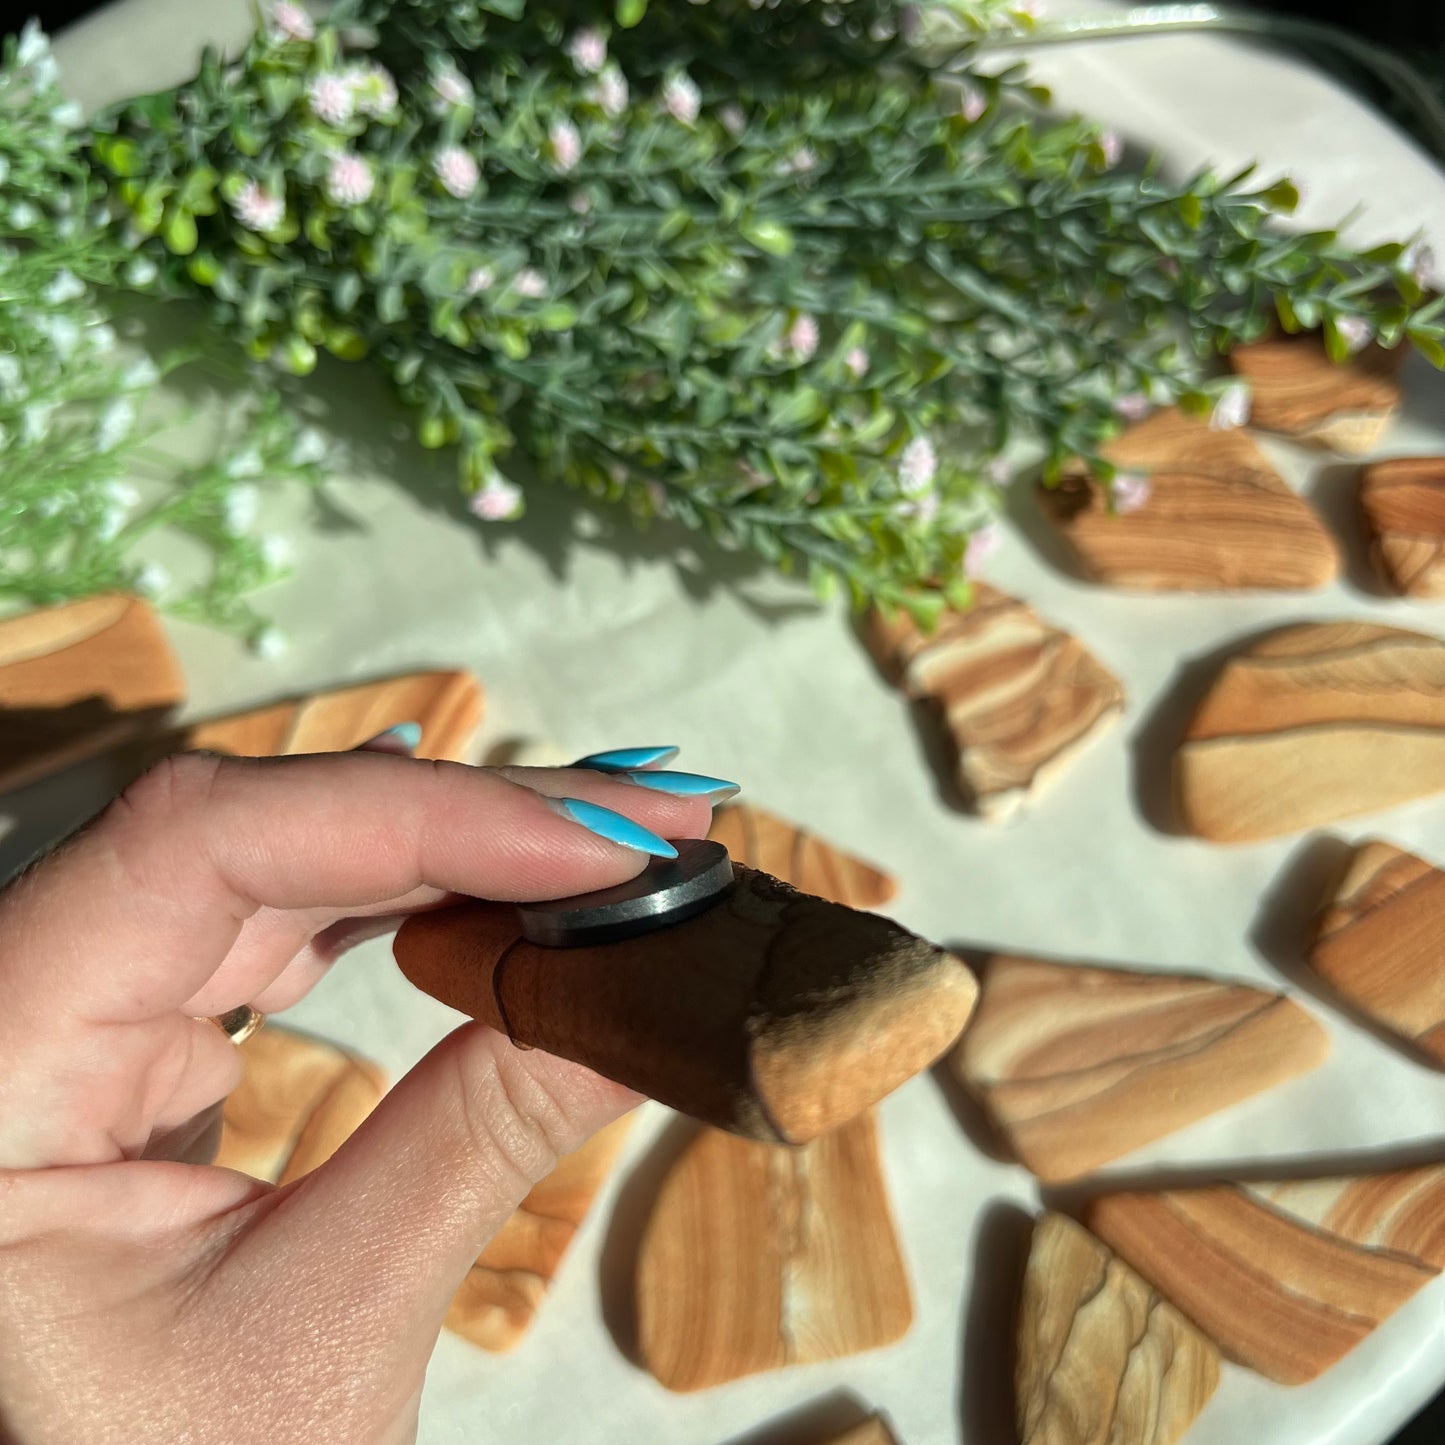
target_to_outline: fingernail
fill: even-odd
[[[687,772],[669,771],[640,771],[630,770],[619,775],[626,780],[640,786],[671,795],[687,797],[714,797],[716,802],[725,801],[741,791],[740,785],[727,780]]]
[[[416,721],[406,721],[392,726],[359,745],[358,750],[379,751],[410,755],[414,754],[422,739],[422,726]]]
[[[662,858],[674,858],[678,856],[676,848],[658,835],[624,815],[603,807],[579,799],[543,797],[542,801],[553,811],[602,838],[628,848]]]
[[[661,766],[673,760],[681,750],[675,746],[658,746],[610,750],[586,756],[576,761],[571,766],[607,772],[624,772]]]

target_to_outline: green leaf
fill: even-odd
[[[822,394],[814,387],[804,385],[791,393],[783,392],[775,397],[768,411],[767,422],[770,429],[781,431],[797,429],[821,419],[826,413],[826,406]]]
[[[743,222],[740,226],[741,235],[761,251],[777,257],[786,257],[792,254],[795,246],[795,237],[789,228],[777,222],[764,219]]]
[[[169,251],[178,256],[188,256],[195,250],[198,242],[198,232],[194,217],[181,206],[168,209],[162,224],[162,238]]]
[[[576,307],[566,302],[559,301],[548,304],[535,314],[533,319],[541,329],[549,331],[564,331],[576,326],[578,314]]]
[[[615,15],[618,25],[625,30],[636,27],[645,16],[649,0],[616,0]]]

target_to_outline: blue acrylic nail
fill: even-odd
[[[630,770],[620,775],[634,784],[671,795],[686,797],[711,797],[716,802],[725,801],[741,791],[740,785],[718,778],[686,772],[668,771],[642,771]]]
[[[421,724],[414,721],[405,721],[388,728],[373,741],[384,739],[394,740],[412,752],[421,744],[423,730]]]
[[[655,746],[610,750],[586,756],[577,761],[571,766],[605,772],[623,772],[660,766],[672,761],[681,750],[675,746]]]
[[[677,858],[677,849],[657,834],[620,813],[583,800],[564,798],[543,800],[547,805],[564,817],[577,823],[596,835],[621,846],[662,858]]]

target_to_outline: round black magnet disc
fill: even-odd
[[[563,899],[522,904],[517,909],[523,936],[534,943],[552,947],[575,947],[625,939],[667,927],[701,913],[722,899],[735,883],[732,862],[723,845],[705,840],[684,840],[677,843],[677,859],[654,859],[637,877],[621,885]]]

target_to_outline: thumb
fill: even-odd
[[[579,1066],[536,1050],[521,1050],[483,1024],[467,1023],[445,1038],[385,1098],[341,1148],[320,1168],[258,1203],[258,1216],[235,1242],[228,1261],[249,1275],[245,1254],[260,1250],[263,1264],[305,1299],[310,1317],[341,1327],[338,1337],[361,1349],[370,1369],[404,1345],[429,1355],[455,1292],[481,1250],[556,1160],[641,1101],[639,1096]]]

